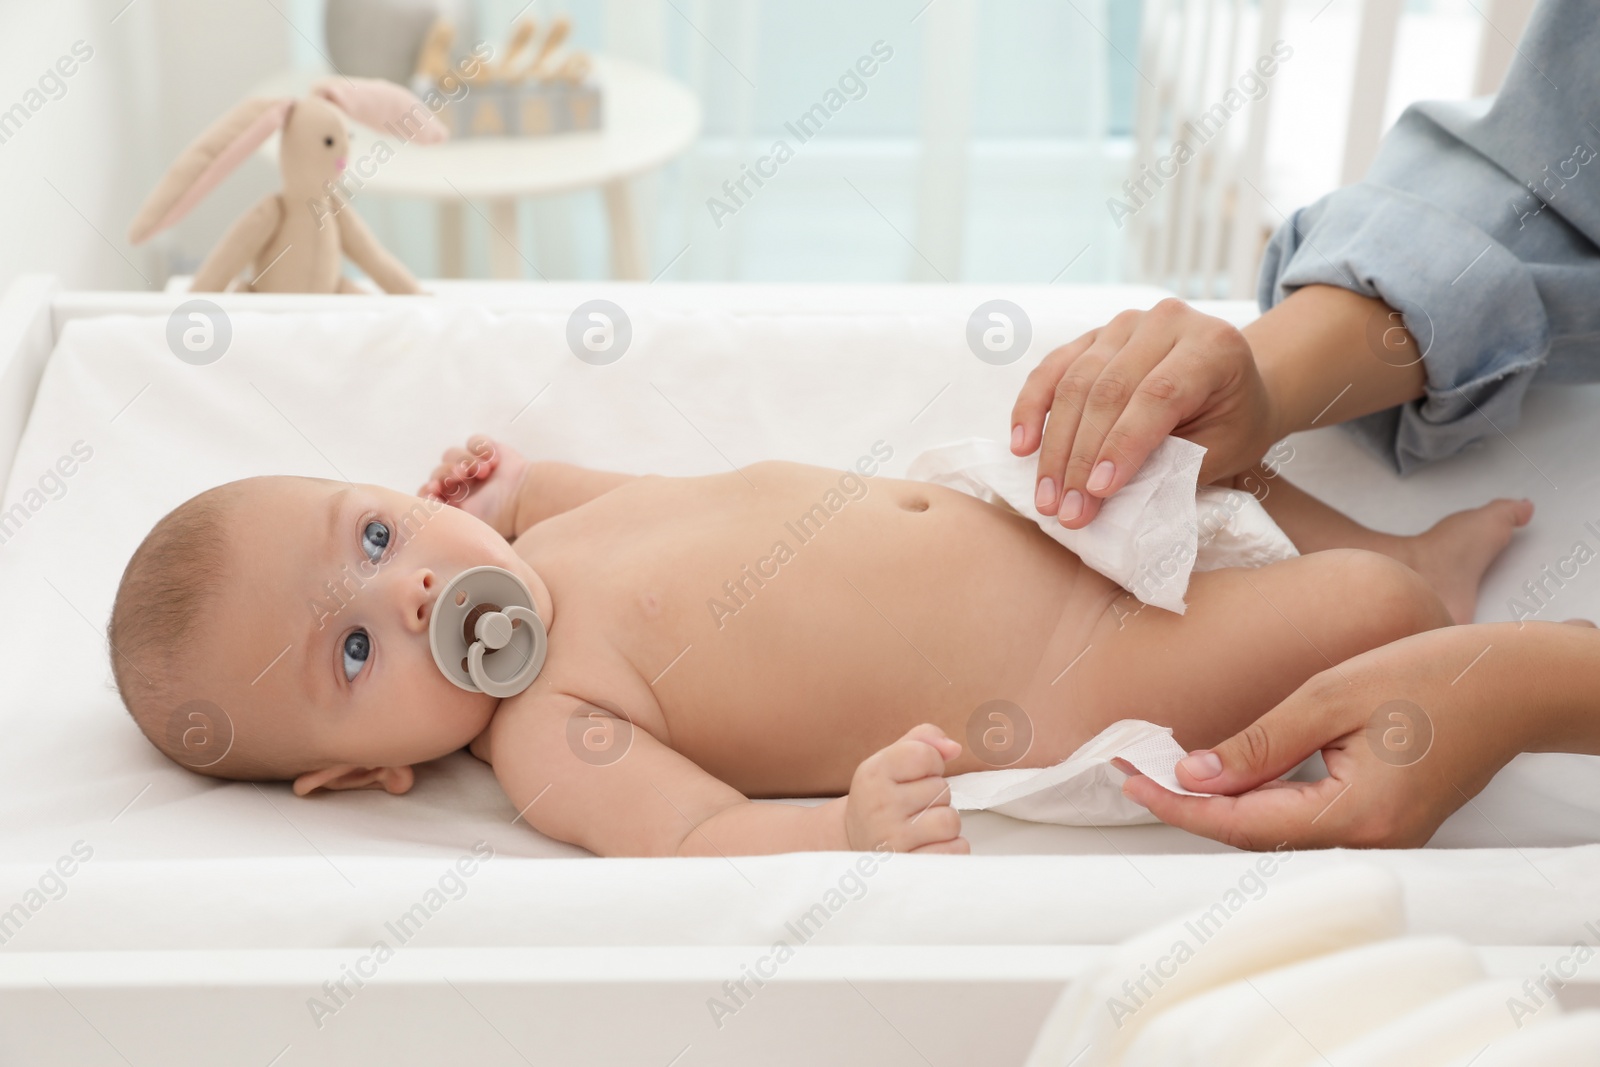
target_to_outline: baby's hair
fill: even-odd
[[[107,634],[114,679],[124,704],[146,737],[163,753],[186,768],[214,777],[244,780],[280,780],[295,775],[257,745],[242,744],[226,711],[199,697],[196,689],[205,689],[193,650],[207,620],[215,618],[228,570],[229,515],[247,490],[247,481],[235,481],[202,492],[171,511],[156,524],[130,558],[117,590]]]

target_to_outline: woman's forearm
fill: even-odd
[[[1417,343],[1404,326],[1400,315],[1381,300],[1333,286],[1311,285],[1298,290],[1243,329],[1270,398],[1273,440],[1316,426],[1330,425],[1422,397],[1426,378]]]

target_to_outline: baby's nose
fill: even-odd
[[[431,619],[431,613],[441,585],[436,574],[425,568],[412,574],[403,587],[404,602],[402,608],[406,618],[407,627],[417,632],[427,632]]]

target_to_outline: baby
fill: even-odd
[[[419,495],[302,477],[260,477],[229,483],[196,496],[159,521],[128,563],[108,628],[116,681],[130,712],[152,742],[180,763],[220,778],[293,780],[295,793],[375,787],[402,794],[414,784],[414,767],[465,747],[492,766],[513,807],[536,830],[603,855],[696,855],[877,848],[926,852],[967,852],[943,776],[1007,765],[1042,768],[1060,761],[1113,721],[1136,716],[1170,726],[1186,749],[1214,744],[1256,718],[1320,670],[1409,634],[1470,619],[1481,574],[1532,512],[1529,502],[1504,500],[1451,516],[1416,538],[1371,532],[1275,478],[1265,506],[1305,555],[1252,570],[1226,569],[1194,575],[1184,617],[1143,605],[1045,535],[1033,522],[953,490],[879,475],[892,450],[880,443],[849,472],[775,461],[703,477],[629,476],[528,459],[478,436],[447,454]],[[455,687],[434,663],[427,634],[434,597],[455,574],[485,563],[508,569],[526,582],[549,632],[548,660],[530,687],[505,700]],[[749,798],[834,796],[821,806],[750,803]],[[985,704],[1009,702],[996,752]]]

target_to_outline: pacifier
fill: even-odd
[[[447,584],[435,602],[429,626],[429,642],[435,662],[448,679],[460,688],[502,698],[514,696],[528,687],[542,668],[547,654],[547,630],[535,610],[532,594],[522,580],[504,568],[486,565],[465,569]]]

